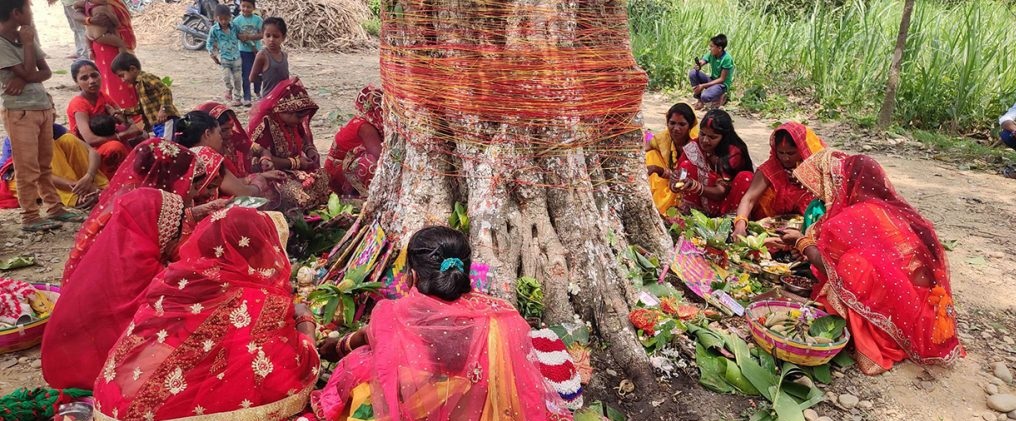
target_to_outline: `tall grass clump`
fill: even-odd
[[[708,38],[718,33],[727,33],[736,68],[733,96],[757,102],[768,92],[803,96],[817,102],[824,117],[850,116],[870,119],[880,106],[904,2],[892,0],[832,0],[792,3],[771,0],[629,0],[629,16],[633,52],[640,65],[648,72],[652,89],[688,88],[687,75],[693,57],[706,55]],[[939,0],[918,0],[904,57],[895,120],[903,126],[931,129],[947,128],[956,131],[986,130],[1016,98],[1016,54],[1016,33],[1013,29],[1016,13],[1005,2],[994,0],[943,2]]]

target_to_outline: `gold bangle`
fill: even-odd
[[[749,221],[747,217],[741,215],[737,215],[734,219],[733,221],[733,225],[736,226],[738,222],[743,222],[747,225]]]
[[[806,236],[801,238],[795,242],[795,249],[799,251],[801,254],[805,254],[805,250],[810,247],[816,246],[817,242],[813,239]]]

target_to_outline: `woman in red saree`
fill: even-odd
[[[325,161],[325,169],[328,174],[330,187],[333,192],[340,195],[365,197],[368,193],[370,182],[374,176],[382,149],[384,134],[382,101],[383,97],[382,90],[373,86],[367,86],[361,90],[354,103],[359,114],[352,119],[336,133],[334,142]]]
[[[102,91],[121,108],[127,110],[135,109],[138,104],[138,98],[134,86],[124,82],[111,70],[111,64],[113,60],[120,51],[117,47],[91,40],[91,46],[95,60],[102,77]],[[136,39],[132,26],[130,13],[123,0],[107,0],[108,5],[113,11],[117,19],[113,26],[117,27],[117,34],[123,41],[129,50],[134,50],[136,46]],[[85,11],[79,9],[76,19],[84,23],[86,18]]]
[[[201,168],[204,176],[197,188],[198,193],[194,199],[194,205],[200,205],[216,200],[220,198],[220,189],[224,176],[225,169],[223,156],[210,147],[204,146],[199,146],[190,149],[197,157],[197,166]]]
[[[279,83],[273,90],[259,101],[252,111],[249,131],[253,140],[251,168],[255,172],[266,172],[275,169],[285,172],[286,178],[272,182],[272,187],[277,190],[280,203],[271,205],[273,209],[287,210],[292,208],[309,209],[325,202],[329,196],[328,175],[321,167],[320,157],[314,144],[309,122],[319,109],[298,79],[292,78]]]
[[[805,160],[795,171],[795,175],[808,189],[825,202],[828,211],[808,231],[806,236],[791,230],[782,240],[793,245],[809,259],[820,282],[814,289],[812,298],[824,305],[827,310],[846,318],[857,352],[856,358],[863,373],[872,375],[887,371],[897,362],[908,359],[921,364],[948,364],[965,354],[956,335],[956,323],[945,252],[935,232],[933,224],[922,216],[896,192],[881,166],[873,159],[864,155],[848,155],[842,152],[826,149]]]
[[[85,60],[78,60],[71,65],[71,75],[81,91],[69,101],[66,110],[70,132],[90,145],[98,152],[102,159],[101,170],[108,177],[112,177],[129,152],[131,142],[137,141],[143,133],[133,125],[125,125],[118,130],[112,139],[96,135],[90,128],[90,121],[94,116],[107,115],[123,117],[122,109],[101,89],[103,78],[96,63]]]
[[[182,198],[186,207],[190,207],[196,191],[192,183],[195,177],[196,156],[190,151],[171,142],[156,138],[144,142],[133,149],[110,182],[108,188],[102,192],[96,205],[76,235],[75,244],[70,253],[63,275],[64,286],[70,281],[78,266],[110,219],[117,198],[139,188],[148,187],[166,191]]]
[[[671,173],[671,190],[682,194],[684,207],[698,209],[709,216],[715,217],[734,212],[751,183],[753,164],[746,145],[736,133],[730,115],[723,110],[715,109],[706,113],[700,124],[700,135],[696,141],[688,143],[684,148],[677,169]]]
[[[538,367],[529,357],[533,350],[527,323],[510,304],[502,300],[471,291],[469,273],[471,249],[464,234],[446,227],[427,227],[414,234],[407,247],[408,263],[415,285],[408,295],[397,300],[382,300],[374,309],[367,327],[338,342],[326,341],[322,346],[323,355],[349,352],[339,363],[325,388],[312,397],[312,406],[319,417],[329,421],[362,418],[368,405],[375,420],[563,420],[572,418],[560,396],[546,383]]]
[[[195,109],[207,113],[219,122],[222,138],[221,147],[216,149],[225,159],[225,167],[236,177],[241,179],[247,177],[250,173],[250,152],[252,144],[251,140],[237,116],[235,112],[223,104],[216,102],[207,102],[200,105]]]
[[[140,304],[147,284],[162,270],[180,230],[181,221],[184,215],[184,201],[180,196],[166,191],[150,188],[139,188],[114,199],[105,228],[94,238],[94,244],[79,258],[80,268],[64,279],[61,294],[43,336],[42,347],[42,374],[50,386],[58,388],[91,388],[112,346],[129,323]]]
[[[136,313],[109,354],[94,384],[95,417],[97,421],[166,419],[209,420],[285,420],[303,410],[317,378],[319,362],[312,337],[314,324],[309,312],[296,313],[289,279],[291,267],[284,251],[288,230],[282,214],[269,215],[252,209],[234,208],[217,212],[199,224],[190,238],[180,248],[180,258],[151,282]]]
[[[250,196],[267,198],[272,203],[278,203],[278,193],[271,183],[286,179],[286,175],[280,171],[275,170],[239,177],[229,168],[242,168],[236,163],[244,161],[244,165],[249,165],[248,155],[244,152],[238,152],[235,131],[239,124],[232,112],[227,109],[217,119],[207,112],[200,110],[190,112],[177,122],[181,130],[176,137],[176,141],[195,152],[204,154],[205,163],[213,162],[222,164],[213,168],[206,168],[206,173],[219,176],[208,179],[209,183],[215,181],[214,189],[201,189],[217,195],[221,191],[222,195],[228,197]],[[199,204],[215,199],[205,196],[195,201]],[[232,161],[224,154],[230,154],[234,157]],[[249,146],[245,149],[249,152]]]
[[[759,166],[746,193],[740,202],[734,224],[734,236],[745,236],[749,218],[756,219],[792,214],[803,214],[815,196],[802,185],[793,175],[793,170],[803,161],[826,147],[825,143],[809,128],[797,122],[786,122],[774,131],[770,139],[771,152],[769,159]]]

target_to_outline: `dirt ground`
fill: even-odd
[[[875,403],[872,409],[847,411],[826,403],[819,405],[818,412],[835,420],[994,420],[998,415],[986,408],[984,386],[992,381],[988,366],[1001,360],[1016,369],[1016,317],[1013,284],[1016,264],[1006,251],[1016,248],[1016,181],[981,172],[960,170],[955,166],[930,159],[920,145],[905,139],[874,139],[857,134],[841,125],[812,123],[818,134],[836,146],[851,152],[868,152],[883,164],[897,189],[926,216],[935,222],[942,240],[958,240],[958,245],[949,254],[954,292],[960,319],[960,333],[968,354],[953,367],[923,368],[906,362],[883,376],[866,377],[851,369],[825,389],[833,393],[849,393]],[[333,134],[353,111],[352,100],[359,89],[367,83],[379,84],[378,53],[337,54],[290,51],[291,72],[302,79],[321,108],[314,120],[315,143],[324,154]],[[205,101],[221,99],[223,90],[219,72],[205,53],[181,51],[176,32],[159,43],[144,43],[136,49],[145,69],[157,75],[171,77],[177,107],[185,111]],[[30,281],[58,282],[77,226],[42,235],[21,234],[16,211],[0,211],[0,259],[18,255],[35,255],[39,265],[0,274]],[[71,37],[61,10],[35,1],[36,18],[41,40],[52,68],[60,73],[46,84],[58,107],[58,122],[65,122],[64,107],[77,90],[68,73],[70,61],[62,57],[72,51]],[[674,399],[704,420],[739,419],[748,400],[719,396],[698,388],[675,395]],[[37,363],[39,347],[0,357],[0,396],[20,387],[44,385]],[[775,122],[735,117],[736,129],[748,144],[757,164],[768,156],[768,139]],[[644,115],[647,126],[656,131],[664,130],[664,113],[676,98],[653,92],[644,98]],[[246,122],[247,110],[239,108],[240,119]],[[1001,385],[1003,392],[1013,387]]]

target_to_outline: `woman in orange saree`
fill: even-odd
[[[408,263],[415,285],[408,295],[396,300],[383,300],[374,308],[368,327],[337,342],[324,342],[322,355],[349,353],[339,363],[325,388],[311,398],[316,415],[328,421],[360,419],[398,420],[571,420],[571,414],[558,394],[546,383],[538,367],[529,357],[533,350],[528,324],[508,302],[471,291],[469,276],[471,250],[464,235],[447,227],[427,227],[414,234],[407,247]]]
[[[796,122],[786,122],[774,131],[770,139],[771,152],[769,159],[759,166],[746,193],[740,202],[734,224],[734,236],[745,236],[749,218],[758,219],[789,214],[803,214],[806,209],[815,196],[802,185],[793,175],[793,170],[804,160],[827,146],[810,128]]]
[[[908,359],[921,364],[948,364],[965,353],[956,335],[956,321],[945,251],[935,232],[933,224],[922,216],[896,192],[881,166],[873,159],[864,155],[848,155],[842,152],[826,149],[805,160],[793,173],[802,183],[826,204],[828,211],[808,231],[806,236],[791,230],[782,238],[785,243],[792,244],[807,257],[820,281],[814,289],[812,299],[822,303],[827,310],[846,318],[857,352],[857,361],[862,372],[872,375],[890,370],[895,363]]]
[[[111,45],[104,44],[96,41],[91,41],[91,45],[96,64],[101,75],[102,91],[115,102],[118,107],[128,111],[136,108],[138,104],[138,98],[135,88],[121,79],[112,71],[111,66],[113,60],[120,52],[118,48]],[[108,4],[118,19],[115,23],[117,35],[123,40],[129,50],[133,51],[136,46],[136,40],[131,21],[131,14],[123,0],[108,0]],[[84,21],[83,15],[80,20]]]

